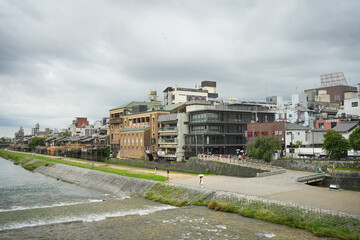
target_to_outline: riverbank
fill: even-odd
[[[58,179],[85,187],[108,192],[116,195],[122,192],[127,192],[131,195],[141,196],[152,200],[177,206],[196,205],[207,206],[212,209],[233,212],[248,217],[262,219],[267,221],[305,229],[313,233],[345,239],[360,239],[359,220],[359,216],[339,212],[332,210],[324,210],[324,208],[310,207],[292,203],[294,199],[290,198],[286,201],[281,201],[274,199],[264,198],[269,195],[284,194],[290,194],[294,189],[302,190],[304,184],[287,184],[290,186],[272,186],[264,184],[266,183],[277,185],[279,184],[278,178],[284,179],[282,183],[291,183],[292,180],[291,175],[287,174],[263,178],[249,178],[245,179],[221,176],[206,176],[205,189],[200,189],[197,185],[197,177],[189,174],[187,179],[178,180],[165,184],[147,180],[130,178],[108,173],[100,172],[89,169],[57,164],[52,167],[39,167],[35,171]],[[309,193],[309,198],[311,198],[311,193]]]
[[[55,178],[89,188],[110,192],[117,195],[121,192],[126,192],[132,195],[141,196],[159,202],[179,206],[195,205],[206,206],[215,210],[219,210],[237,213],[243,216],[255,218],[298,228],[302,228],[317,234],[345,239],[360,239],[360,220],[358,217],[334,211],[321,209],[311,208],[289,203],[236,193],[217,191],[210,189],[202,189],[192,186],[180,186],[173,184],[158,183],[154,181],[139,179],[133,179],[112,174],[73,167],[64,165],[57,164],[52,167],[39,167],[35,171]]]

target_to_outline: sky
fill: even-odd
[[[240,100],[265,100],[266,96],[281,96],[285,99],[290,99],[292,94],[320,86],[320,75],[343,71],[349,84],[355,86],[360,82],[360,26],[360,1],[306,0],[277,1],[259,0],[240,1],[234,0],[149,0],[145,1],[101,0],[1,0],[0,5],[0,136],[12,136],[22,125],[27,135],[37,122],[42,130],[47,127],[61,129],[67,127],[75,117],[88,117],[90,122],[110,115],[108,110],[131,101],[147,101],[149,90],[156,90],[160,100],[163,100],[163,90],[170,86],[193,88],[198,81],[216,81],[219,99],[227,100],[231,97],[236,97]]]

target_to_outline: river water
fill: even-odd
[[[141,198],[131,198],[125,195],[120,197],[83,188],[32,172],[15,165],[10,161],[0,158],[0,239],[274,239],[318,239],[314,235],[305,231],[242,217],[238,215],[210,210],[204,207],[192,206],[179,208],[154,202]]]

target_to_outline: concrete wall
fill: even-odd
[[[114,194],[118,196],[124,197],[124,193],[136,195],[143,195],[157,183],[157,182],[149,180],[125,177],[114,174],[97,171],[65,165],[57,164],[51,167],[40,167],[34,170],[34,171],[57,179],[84,187],[89,188],[100,191]]]
[[[197,159],[191,159],[186,162],[164,162],[144,161],[138,160],[116,159],[112,159],[105,162],[111,163],[115,163],[127,165],[132,166],[144,167],[149,168],[154,168],[156,167],[161,170],[166,170],[183,172],[202,173],[207,173],[205,169],[209,169],[208,173],[210,174],[231,176],[244,177],[256,177],[257,173],[261,173],[266,171],[257,169],[244,167],[237,165],[232,165],[223,163],[208,161]]]
[[[279,159],[273,161],[269,163],[270,165],[282,167],[286,169],[289,169],[301,171],[308,171],[315,172],[317,168],[321,168],[325,170],[332,168],[355,168],[360,169],[360,161],[326,161],[298,160],[283,160]],[[253,159],[250,161],[260,163],[264,163],[264,160],[259,160]]]

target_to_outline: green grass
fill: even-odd
[[[163,182],[167,180],[167,177],[162,176],[153,174],[143,173],[138,173],[125,170],[114,169],[108,168],[108,164],[104,164],[103,163],[104,167],[96,167],[92,168],[91,166],[84,164],[86,163],[90,163],[91,161],[82,160],[83,164],[70,162],[58,159],[55,159],[42,156],[35,155],[24,153],[12,152],[8,152],[4,150],[0,150],[0,156],[5,157],[3,158],[9,159],[9,158],[17,162],[26,157],[31,157],[31,158],[49,162],[63,164],[78,167],[96,170],[99,171],[111,173],[123,176],[135,178],[151,180]],[[78,160],[80,159],[76,159],[74,160]]]
[[[334,237],[342,239],[356,240],[360,240],[358,221],[355,222],[355,225],[347,222],[348,220],[336,216],[332,216],[332,219],[326,219],[330,216],[325,216],[317,215],[311,212],[308,217],[305,212],[297,211],[287,212],[282,209],[278,212],[263,208],[255,208],[249,204],[247,208],[243,208],[229,203],[224,203],[217,200],[211,200],[208,204],[208,208],[218,211],[233,212],[245,217],[254,218],[270,222],[289,226],[291,227],[304,229],[319,236]],[[275,210],[276,206],[274,206]]]
[[[354,171],[360,171],[360,169],[354,168],[333,168],[333,170],[339,170]]]

